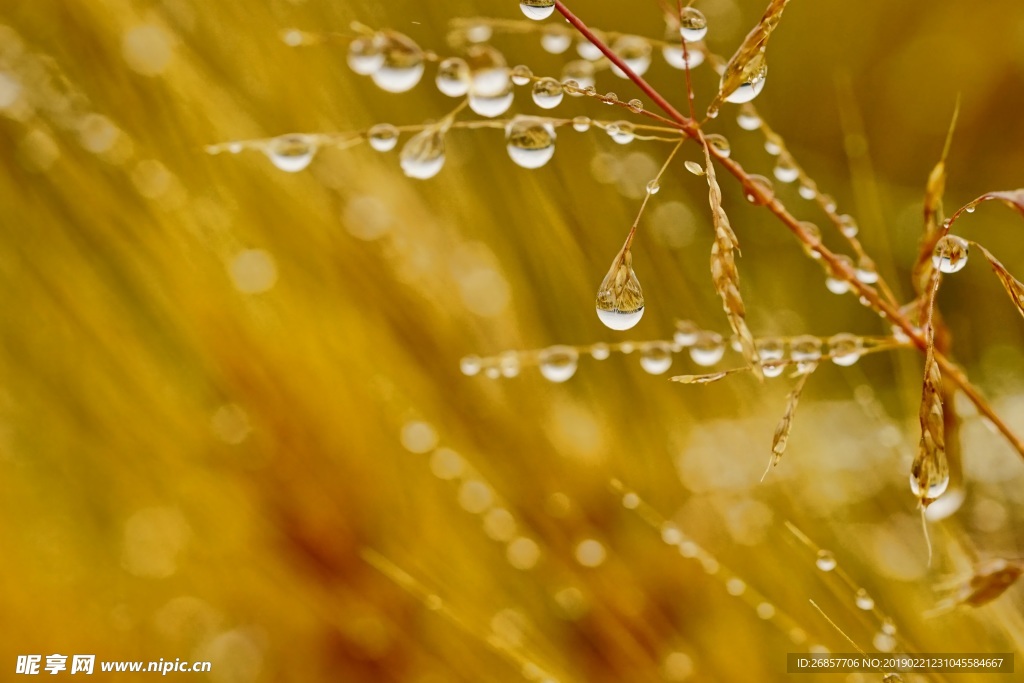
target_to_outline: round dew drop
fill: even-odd
[[[720,335],[713,332],[701,332],[689,351],[691,358],[695,364],[705,367],[713,366],[721,360],[725,352],[725,345]]]
[[[384,63],[384,56],[381,50],[380,40],[376,36],[371,37],[356,37],[349,45],[347,60],[349,67],[356,73],[362,75],[369,75],[377,71]]]
[[[471,91],[468,100],[470,109],[479,115],[488,118],[494,118],[505,114],[513,104],[514,94],[511,88],[511,81],[506,93],[491,96],[487,96]]]
[[[667,343],[661,342],[650,343],[640,348],[640,366],[648,373],[654,375],[659,375],[663,374],[671,367],[672,361],[671,347]]]
[[[731,147],[727,138],[719,134],[709,134],[705,136],[705,140],[712,149],[724,158],[728,158],[731,154]]]
[[[567,381],[574,375],[577,369],[578,357],[578,350],[568,346],[554,346],[543,350],[540,354],[539,366],[542,376],[549,381],[558,383]]]
[[[913,495],[919,499],[934,500],[940,497],[947,490],[950,480],[948,473],[937,478],[930,479],[925,489],[922,489],[915,475],[912,472],[909,478],[910,488]]]
[[[696,42],[704,39],[708,30],[706,17],[698,9],[691,7],[687,7],[682,10],[680,18],[680,34],[683,39],[688,42]]]
[[[411,178],[422,179],[428,179],[438,174],[445,162],[444,134],[440,129],[433,128],[419,132],[406,142],[400,153],[400,165],[405,175]]]
[[[546,19],[552,15],[555,9],[555,4],[554,0],[521,0],[520,5],[520,9],[527,18],[538,21]]]
[[[298,172],[309,166],[318,150],[316,144],[312,137],[302,134],[292,134],[275,138],[269,141],[264,151],[273,164],[279,169],[291,173]]]
[[[937,243],[933,255],[933,265],[943,273],[950,274],[958,272],[966,266],[969,249],[969,243],[961,237],[954,235],[945,235]]]
[[[508,124],[506,131],[507,149],[510,158],[520,167],[531,169],[539,168],[547,163],[552,158],[555,151],[555,143],[556,135],[552,124],[547,120],[528,117],[517,117]]]
[[[627,121],[618,121],[608,126],[607,131],[612,140],[619,144],[627,144],[631,142],[635,139],[635,126],[631,123]]]
[[[562,84],[554,78],[546,77],[537,81],[532,88],[532,97],[535,104],[540,107],[546,109],[552,109],[558,106],[562,102],[564,95]]]
[[[761,119],[756,113],[742,108],[737,115],[737,123],[741,129],[749,131],[757,130],[761,125]]]
[[[418,84],[422,77],[425,70],[423,52],[416,43],[406,36],[393,32],[389,32],[384,35],[383,56],[383,64],[371,74],[371,78],[378,87],[388,92],[395,93],[401,93],[410,90]]]
[[[652,195],[657,194],[660,189],[660,183],[655,179],[653,179],[648,182],[646,186],[646,190],[647,194]]]
[[[865,611],[873,610],[875,604],[873,599],[864,588],[860,588],[856,591],[855,598],[855,603],[858,608]]]
[[[724,99],[729,102],[739,104],[748,102],[756,98],[764,88],[767,71],[767,65],[762,54],[757,56],[744,68],[743,83]]]
[[[516,65],[510,72],[510,78],[513,83],[518,86],[523,86],[529,83],[533,75],[531,69],[525,65]]]
[[[774,168],[773,173],[777,180],[784,183],[790,183],[796,181],[799,175],[799,172],[796,166],[791,162],[784,159],[780,159]]]
[[[394,149],[397,144],[399,132],[395,126],[385,123],[374,125],[367,131],[367,138],[370,145],[374,150],[381,152],[386,152]]]
[[[862,352],[862,342],[860,338],[848,333],[842,333],[831,337],[828,341],[829,354],[833,362],[837,365],[846,367],[854,365],[859,359]]]
[[[621,311],[616,309],[608,310],[602,309],[599,305],[596,310],[600,321],[607,327],[613,330],[622,331],[633,328],[641,320],[643,313],[643,307],[632,311]]]
[[[829,572],[835,569],[837,565],[836,559],[830,551],[822,549],[817,552],[816,565],[818,569],[825,572]]]
[[[637,75],[642,76],[649,69],[651,62],[651,54],[652,48],[650,42],[646,39],[638,36],[624,35],[614,42],[612,46],[612,51],[621,58],[624,63]],[[621,78],[628,78],[627,73],[614,64],[610,64],[610,70],[617,76]]]
[[[592,122],[590,118],[585,116],[577,116],[572,121],[573,129],[578,132],[585,132],[589,130]]]
[[[571,46],[572,38],[570,34],[561,30],[553,30],[549,29],[544,31],[541,36],[541,45],[544,50],[551,54],[562,54]]]
[[[464,97],[469,90],[470,78],[470,70],[466,61],[457,57],[452,57],[444,60],[439,64],[435,79],[436,86],[441,93],[449,97]]]

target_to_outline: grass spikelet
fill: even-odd
[[[1019,313],[1024,317],[1024,284],[1017,280],[995,256],[991,252],[981,245],[975,242],[970,243],[981,251],[986,258]]]
[[[934,271],[930,290],[928,316],[925,326],[925,336],[927,345],[921,401],[919,409],[920,437],[917,453],[911,468],[911,487],[923,508],[935,501],[945,490],[949,482],[949,471],[945,451],[944,410],[942,400],[942,374],[935,357],[934,325],[932,318],[934,299],[940,282],[939,271]]]
[[[715,236],[711,254],[711,269],[714,286],[722,301],[724,310],[733,332],[737,335],[744,358],[750,365],[752,372],[760,379],[764,378],[754,340],[745,320],[745,309],[739,288],[739,274],[735,264],[735,253],[738,249],[738,240],[731,226],[727,215],[722,206],[722,195],[711,158],[710,148],[705,145],[706,170]]]
[[[768,39],[778,24],[789,0],[772,0],[759,22],[750,32],[725,66],[718,93],[708,108],[708,116],[714,117],[723,102],[727,101],[742,87],[754,88],[758,93],[763,84],[767,67],[765,56]]]
[[[762,481],[769,471],[779,464],[786,449],[793,423],[794,414],[801,395],[808,379],[814,370],[814,365],[804,372],[800,372],[795,386],[788,395],[785,411],[777,426],[773,437],[772,448],[772,456],[768,467],[762,477]]]

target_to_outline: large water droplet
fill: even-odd
[[[856,591],[855,600],[856,605],[859,609],[867,611],[873,609],[875,604],[873,599],[864,588],[860,588]]]
[[[602,58],[603,54],[599,48],[587,39],[583,38],[577,42],[576,47],[577,54],[585,60],[593,62]]]
[[[510,77],[513,83],[518,86],[523,86],[529,83],[533,75],[532,71],[528,66],[520,64],[512,68],[510,72]]]
[[[592,123],[592,121],[589,117],[583,116],[577,116],[572,121],[573,129],[578,132],[585,132],[589,130]]]
[[[400,165],[406,176],[419,179],[427,179],[436,175],[444,165],[445,159],[444,130],[434,127],[417,133],[406,142],[400,153]]]
[[[481,95],[471,90],[468,99],[470,109],[479,115],[489,118],[494,118],[505,114],[514,102],[514,95],[511,82],[509,82],[507,91],[503,94],[492,96],[487,96]]]
[[[640,364],[643,369],[650,374],[655,375],[660,375],[665,373],[670,367],[672,363],[672,357],[671,346],[664,342],[653,342],[643,345],[640,349]]]
[[[856,363],[859,359],[862,353],[862,339],[850,333],[840,333],[829,338],[828,343],[828,351],[834,364],[841,366],[850,366]]]
[[[542,375],[551,382],[564,382],[571,378],[576,372],[578,360],[578,351],[572,347],[566,346],[555,346],[542,350],[539,357],[539,367]]]
[[[816,565],[818,569],[825,572],[829,572],[835,569],[837,565],[837,561],[833,554],[829,551],[824,549],[818,551],[816,559]]]
[[[711,148],[724,158],[728,158],[731,154],[731,146],[727,138],[722,135],[713,133],[705,136],[705,140]]]
[[[939,239],[934,250],[932,259],[934,266],[944,273],[950,274],[958,272],[964,268],[967,262],[969,247],[969,243],[961,237],[954,235],[946,235]]]
[[[416,43],[406,36],[396,32],[389,31],[383,33],[383,64],[370,75],[375,84],[383,90],[394,93],[406,92],[418,84],[424,72],[424,59],[423,52]]]
[[[632,256],[627,245],[616,256],[606,276],[599,287],[596,300],[596,308],[599,319],[608,327],[615,330],[627,330],[635,326],[642,317],[644,309],[644,299],[640,284],[632,267]]]
[[[373,126],[367,131],[367,138],[370,145],[376,151],[384,152],[392,150],[397,144],[399,132],[395,126],[387,123],[381,123]]]
[[[555,9],[555,4],[554,0],[521,0],[520,5],[520,9],[527,18],[534,20],[544,20],[551,16]]]
[[[541,36],[541,45],[544,50],[551,54],[563,54],[571,45],[572,41],[572,37],[569,32],[558,26],[546,26]]]
[[[647,39],[632,35],[623,35],[613,43],[612,49],[635,74],[642,76],[648,69],[651,63],[651,44]],[[626,73],[615,64],[611,64],[610,68],[613,73],[621,78],[627,78]]]
[[[777,180],[784,183],[790,183],[796,181],[799,175],[799,171],[795,164],[790,160],[785,158],[780,158],[773,169],[773,173]]]
[[[517,116],[508,125],[506,129],[507,149],[510,158],[519,166],[529,169],[536,169],[546,164],[552,157],[555,151],[555,142],[556,136],[553,126],[548,120],[531,117]]]
[[[347,61],[351,69],[356,73],[362,75],[370,75],[379,69],[384,63],[384,55],[382,51],[383,40],[377,35],[371,36],[360,36],[352,40],[349,46]]]
[[[662,49],[663,58],[670,67],[680,70],[685,70],[688,66],[691,70],[701,64],[706,60],[703,51],[699,50],[696,45],[688,45],[685,51],[676,36],[670,32],[665,43],[663,44]]]
[[[478,374],[482,368],[482,361],[480,357],[475,355],[464,356],[460,361],[460,369],[463,374],[467,376],[474,376]]]
[[[564,94],[562,84],[554,78],[546,77],[535,82],[532,89],[532,93],[533,101],[540,107],[546,109],[551,109],[556,107],[562,102]]]
[[[465,60],[457,57],[452,57],[442,61],[438,67],[435,80],[436,86],[441,93],[450,97],[460,97],[465,96],[469,89],[470,81],[470,72],[469,67]]]
[[[820,360],[821,356],[822,343],[820,339],[816,337],[808,335],[802,335],[792,339],[790,343],[790,358],[797,363],[797,367],[799,371],[807,371]]]
[[[635,137],[635,126],[631,122],[622,120],[608,125],[606,130],[610,137],[618,144],[627,144],[633,141]]]
[[[706,36],[708,28],[706,19],[702,12],[695,8],[691,7],[684,7],[680,15],[680,34],[683,39],[688,42],[694,42],[702,40]]]
[[[725,98],[726,102],[737,103],[746,103],[757,97],[764,87],[767,71],[767,65],[763,53],[754,57],[745,66],[742,73],[742,84]]]
[[[277,137],[269,141],[265,147],[264,152],[275,166],[281,170],[294,173],[302,170],[309,166],[317,151],[316,141],[310,136],[302,134],[290,134]]]
[[[950,480],[947,468],[929,468],[928,472],[918,475],[923,470],[915,463],[909,478],[910,488],[915,497],[931,501],[937,499],[947,490]],[[922,476],[927,479],[926,485],[922,487],[918,476]]]
[[[695,364],[706,367],[713,366],[721,360],[725,351],[724,339],[717,333],[703,330],[689,350],[691,358]]]

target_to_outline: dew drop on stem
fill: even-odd
[[[607,274],[599,286],[596,299],[596,309],[598,317],[604,325],[614,330],[629,330],[638,323],[644,313],[644,300],[641,286],[632,267],[632,257],[628,242],[615,257]]]
[[[274,138],[268,142],[264,150],[265,154],[278,169],[292,173],[298,172],[309,166],[317,151],[317,145],[315,139],[310,136],[302,134],[291,134]]]
[[[555,4],[554,0],[521,0],[520,5],[520,9],[527,18],[539,21],[549,18],[553,13],[555,9]]]

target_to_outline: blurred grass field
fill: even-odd
[[[605,134],[560,129],[555,159],[535,172],[511,164],[500,131],[452,131],[443,172],[422,183],[401,176],[396,156],[361,147],[321,151],[306,172],[283,174],[259,153],[207,155],[206,144],[302,131],[349,131],[442,118],[454,105],[432,86],[432,66],[414,92],[390,96],[347,69],[344,44],[290,48],[278,37],[283,28],[345,32],[352,21],[398,30],[443,55],[449,20],[477,16],[521,18],[516,3],[286,0],[257,2],[8,0],[0,9],[0,280],[8,302],[0,310],[0,529],[0,671],[11,677],[18,654],[91,653],[104,660],[209,660],[211,673],[171,675],[216,681],[516,681],[538,677],[530,659],[561,682],[787,680],[784,655],[819,645],[840,652],[852,648],[808,602],[813,599],[862,649],[877,648],[881,622],[783,526],[786,519],[825,549],[896,625],[900,646],[921,652],[1021,652],[1024,644],[1019,586],[987,606],[926,618],[950,577],[963,577],[978,558],[1021,557],[1024,462],[961,401],[966,501],[953,517],[929,525],[936,555],[931,567],[907,475],[918,437],[921,359],[911,350],[868,356],[851,368],[823,367],[809,380],[783,462],[759,485],[791,381],[738,378],[706,387],[683,387],[645,373],[632,355],[585,359],[570,382],[552,385],[533,368],[499,381],[460,373],[460,358],[554,345],[671,338],[676,318],[727,330],[707,269],[712,234],[705,181],[673,165],[648,209],[633,256],[648,301],[644,320],[628,334],[606,330],[594,316],[594,293],[636,213],[643,187],[668,154],[664,144],[615,145]],[[1016,0],[974,3],[796,1],[788,9],[768,51],[769,75],[758,109],[825,190],[860,221],[862,240],[883,274],[909,299],[925,180],[939,156],[958,93],[963,107],[949,159],[948,210],[990,190],[1020,187],[1024,165],[1024,10]],[[759,335],[889,334],[874,312],[826,290],[821,270],[769,214],[745,203],[737,184],[723,177],[726,207],[742,245],[740,268],[751,328]],[[1024,433],[1024,325],[986,265],[977,259],[944,285],[939,299],[959,361],[1008,423]],[[1024,276],[1020,216],[986,204],[960,226]],[[657,5],[578,1],[569,5],[591,25],[660,38],[664,28]],[[759,2],[707,0],[710,48],[728,56],[764,10]],[[614,477],[721,562],[720,572],[677,552],[608,485]],[[771,175],[772,162],[756,134],[738,130],[733,106],[707,128],[725,134],[748,170]],[[509,62],[557,76],[563,62],[528,36],[495,36]],[[684,80],[656,57],[649,80],[683,106]],[[603,104],[568,98],[555,115],[611,117]],[[419,582],[411,593],[366,560],[384,557]],[[693,70],[699,108],[707,105],[717,82],[706,66]],[[822,220],[792,187],[777,190],[797,215]],[[597,89],[637,97],[631,85],[604,72]],[[828,674],[798,680],[877,681],[881,676]],[[514,110],[540,114],[520,88]],[[908,680],[967,681],[972,675],[935,675]],[[671,374],[698,371],[680,354]],[[679,158],[702,160],[692,145]]]

